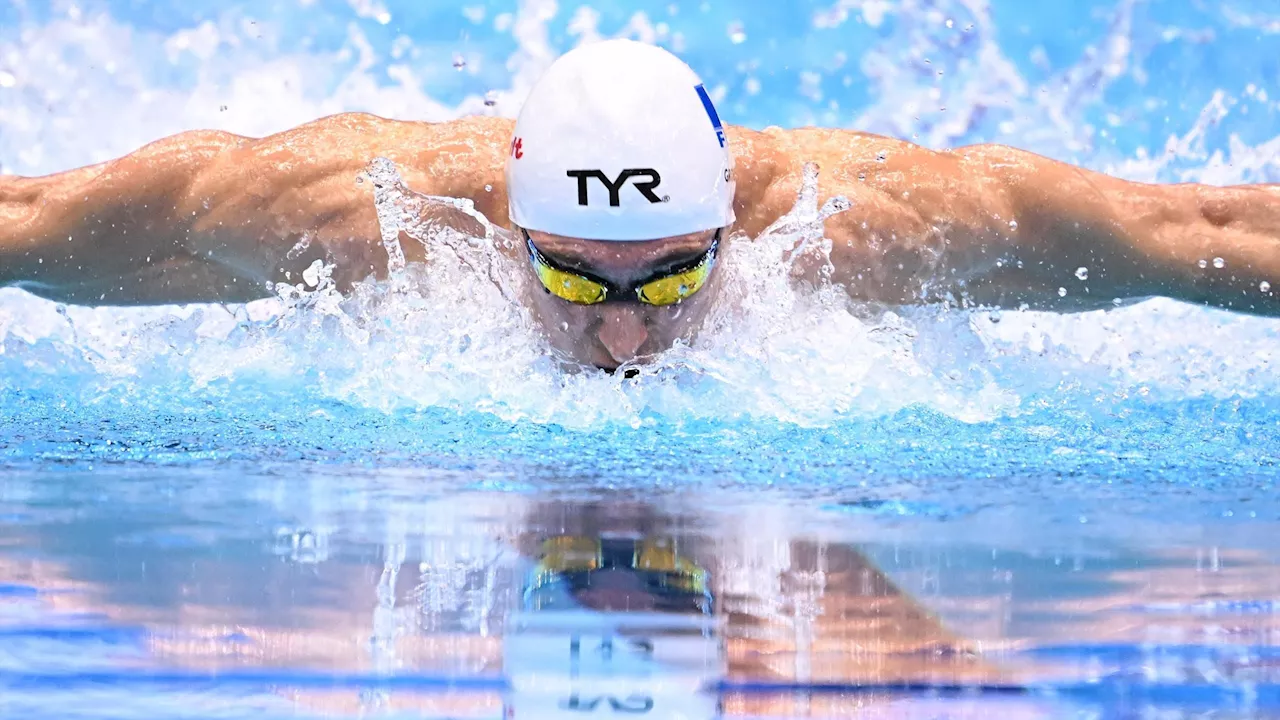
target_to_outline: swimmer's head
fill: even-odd
[[[555,344],[578,360],[608,368],[663,350],[692,331],[705,312],[715,284],[715,254],[720,236],[734,222],[732,160],[719,118],[698,76],[684,63],[664,49],[628,40],[610,40],[583,46],[561,56],[534,86],[517,121],[507,162],[510,218],[526,245],[539,292],[533,306]]]

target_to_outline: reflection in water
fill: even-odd
[[[1243,533],[1210,547],[1148,551],[1140,540],[1125,535],[1060,538],[1038,547],[998,536],[977,521],[856,522],[836,511],[734,496],[560,500],[501,493],[424,493],[413,501],[376,483],[228,500],[207,493],[149,494],[130,483],[101,476],[96,493],[52,496],[75,484],[0,476],[0,604],[0,692],[9,684],[0,715],[58,703],[50,689],[90,677],[97,693],[115,689],[140,716],[159,713],[196,683],[201,700],[183,705],[194,714],[252,707],[263,713],[340,715],[379,713],[437,717],[625,717],[990,715],[1038,717],[1057,714],[1070,702],[1111,702],[1118,686],[1135,702],[1159,705],[1165,688],[1204,685],[1213,704],[1262,702],[1273,678],[1280,579],[1272,558]]]
[[[716,619],[707,570],[684,554],[678,539],[611,534],[607,536],[558,535],[542,541],[535,566],[524,586],[520,610],[510,618],[504,643],[504,670],[508,680],[507,715],[511,717],[558,717],[578,713],[708,719],[718,715],[718,694],[713,691],[724,675],[724,641]]]

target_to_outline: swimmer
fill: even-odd
[[[806,162],[820,167],[819,201],[844,195],[852,208],[824,220],[824,235],[832,241],[830,278],[858,302],[893,305],[957,301],[976,306],[1077,311],[1159,296],[1249,313],[1280,316],[1280,185],[1222,187],[1132,183],[996,144],[935,151],[899,140],[848,130],[723,127],[695,71],[663,49],[624,39],[586,45],[562,55],[537,82],[516,120],[476,116],[443,123],[399,122],[362,114],[334,115],[261,140],[212,131],[183,132],[110,162],[44,177],[0,177],[0,283],[63,302],[97,304],[244,302],[273,295],[274,283],[296,280],[316,258],[335,263],[338,288],[388,272],[370,185],[356,180],[376,156],[393,160],[409,187],[424,194],[470,199],[488,218],[507,218],[516,241],[509,248],[529,275],[523,297],[553,346],[573,361],[606,369],[641,360],[693,336],[723,289],[717,267],[729,243],[749,242],[794,206]],[[408,260],[423,262],[431,252],[415,242],[402,242]],[[816,267],[801,270],[797,281],[818,280]]]

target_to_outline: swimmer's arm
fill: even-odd
[[[1124,181],[1004,146],[982,145],[940,153],[894,139],[845,131],[801,130],[753,134],[752,158],[765,158],[746,167],[769,178],[766,189],[754,193],[761,206],[785,210],[795,199],[801,163],[809,159],[821,165],[820,196],[846,195],[853,209],[825,221],[835,275],[856,298],[901,304],[942,300],[1015,308],[1020,306],[1067,311],[1111,306],[1114,302],[1160,295],[1245,312],[1280,315],[1280,292],[1259,289],[1280,284],[1280,186],[1149,185]]]
[[[201,261],[183,246],[193,227],[192,216],[179,205],[209,166],[247,140],[229,134],[191,132],[160,141],[118,160],[44,177],[0,177],[0,286],[18,286],[45,297],[65,302],[123,304],[153,301],[222,300],[238,283],[237,274],[223,270],[217,263]],[[251,298],[261,293],[247,283],[240,290]]]
[[[386,156],[398,163],[409,186],[424,193],[472,198],[482,212],[495,217],[506,207],[501,188],[484,190],[501,164],[509,129],[498,120],[480,118],[443,124],[399,123],[364,115],[332,116],[268,138],[252,139],[216,132],[189,132],[154,143],[126,157],[91,167],[39,178],[0,177],[0,286],[17,286],[58,301],[94,304],[142,304],[214,301],[239,302],[268,296],[275,282],[297,283],[303,270],[317,258],[336,263],[335,279],[342,285],[386,270],[370,184],[355,182],[371,157]],[[424,257],[420,244],[401,241],[410,261]]]
[[[974,205],[986,205],[986,218],[970,224],[973,242],[994,236],[996,247],[1007,246],[1006,261],[993,269],[987,257],[966,270],[979,270],[966,288],[978,300],[1003,305],[1079,309],[1117,304],[1126,300],[1160,296],[1242,312],[1280,316],[1280,290],[1269,289],[1280,277],[1280,185],[1218,187],[1198,184],[1156,185],[1122,180],[1003,146],[980,146],[947,153],[957,168],[958,184],[984,187],[989,192],[969,198]]]

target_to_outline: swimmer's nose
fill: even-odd
[[[648,338],[648,333],[642,316],[634,307],[620,306],[602,308],[603,320],[597,335],[604,347],[615,361],[622,364],[635,358],[639,350]]]

